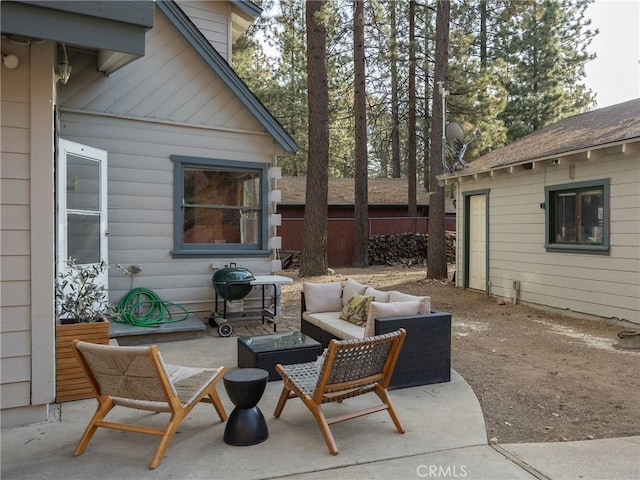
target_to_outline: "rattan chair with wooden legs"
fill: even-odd
[[[217,384],[226,368],[194,368],[165,364],[156,345],[135,347],[102,345],[73,340],[74,351],[91,385],[98,403],[97,409],[87,426],[74,452],[76,456],[82,454],[99,427],[156,435],[162,437],[149,466],[152,470],[160,464],[171,441],[178,427],[191,410],[200,402],[212,403],[221,421],[226,421],[227,415],[216,389]],[[170,419],[164,428],[104,421],[105,416],[116,406],[159,412],[170,413]]]
[[[336,455],[338,450],[329,425],[380,411],[387,410],[398,432],[403,434],[405,430],[395,410],[387,390],[406,332],[403,328],[397,331],[363,339],[343,340],[339,341],[331,340],[321,368],[314,362],[290,365],[276,365],[276,369],[284,381],[283,389],[274,413],[276,419],[280,416],[287,401],[298,396],[310,410],[320,429],[331,454]],[[326,418],[321,407],[324,403],[337,402],[370,392],[375,393],[383,404],[351,412],[336,417]]]

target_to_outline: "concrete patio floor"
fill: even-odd
[[[73,458],[72,452],[96,406],[94,399],[61,403],[58,421],[2,430],[1,479],[150,479],[154,478],[197,479],[404,479],[437,478],[494,479],[640,479],[640,437],[560,443],[488,446],[482,412],[473,391],[461,376],[453,371],[452,382],[392,391],[391,397],[407,432],[399,435],[384,411],[331,426],[339,450],[338,456],[330,455],[313,417],[299,400],[289,400],[279,420],[272,415],[283,384],[279,381],[269,383],[259,405],[267,420],[270,436],[264,443],[247,447],[232,447],[223,442],[224,423],[220,422],[211,405],[199,404],[182,424],[160,466],[153,471],[146,468],[158,443],[158,437],[133,433],[99,429],[83,455]],[[219,366],[236,367],[236,337],[219,338],[209,330],[202,338],[158,344],[166,363],[196,366]],[[354,398],[339,404],[328,404],[323,408],[330,415],[377,403],[377,397],[372,394]],[[109,419],[141,419],[152,425],[166,421],[166,415],[115,408]],[[229,414],[233,408],[220,381],[219,392]]]

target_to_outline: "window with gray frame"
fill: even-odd
[[[580,182],[545,187],[546,213],[546,251],[572,251],[586,253],[607,253],[609,249],[609,179]]]
[[[267,164],[178,156],[171,156],[174,166],[174,190],[175,194],[174,221],[174,256],[215,256],[219,255],[250,256],[268,255],[267,242],[268,204]]]

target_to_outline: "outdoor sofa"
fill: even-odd
[[[360,338],[388,333],[404,328],[407,333],[389,388],[396,389],[450,381],[451,357],[451,317],[449,313],[431,310],[430,297],[418,297],[395,291],[383,292],[348,278],[344,285],[340,282],[304,283],[301,295],[301,332],[317,340],[326,349],[331,339],[345,339]],[[355,311],[355,319],[344,320]],[[363,313],[363,304],[367,305]]]

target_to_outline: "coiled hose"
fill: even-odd
[[[170,302],[161,300],[159,296],[151,290],[146,288],[134,288],[127,293],[119,302],[117,308],[117,314],[113,320],[118,323],[127,323],[135,326],[144,327],[154,327],[161,324],[177,322],[182,321],[188,318],[188,312],[183,306]],[[179,310],[175,312],[171,310]],[[179,313],[183,313],[178,317]]]

